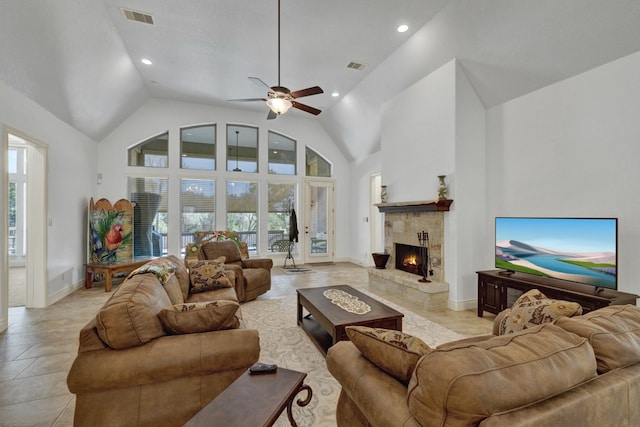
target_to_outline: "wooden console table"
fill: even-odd
[[[533,289],[539,289],[547,298],[571,301],[581,304],[584,313],[611,305],[628,304],[636,305],[638,295],[627,293],[605,288],[601,288],[555,279],[520,273],[507,273],[503,271],[494,270],[494,271],[478,271],[478,317],[482,317],[484,311],[496,314],[505,309],[510,307],[521,294]]]
[[[295,402],[302,407],[310,403],[312,396],[311,387],[302,383],[308,374],[278,367],[276,373],[260,374],[251,375],[247,372],[243,374],[220,394],[185,424],[185,427],[232,426],[272,426],[286,407],[289,421],[292,426],[297,426],[292,413],[292,405],[295,398],[303,390],[307,392],[305,399],[299,399]]]
[[[89,263],[85,264],[85,287],[88,289],[92,287],[93,278],[93,274],[98,274],[100,273],[105,275],[105,292],[110,292],[112,289],[112,276],[116,273],[130,272],[141,266],[156,257],[133,257],[135,258],[121,260],[111,264],[101,264]]]

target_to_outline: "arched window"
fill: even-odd
[[[332,171],[332,167],[331,163],[311,148],[306,147],[306,176],[317,177],[331,177]]]
[[[250,173],[258,173],[258,128],[241,125],[227,125],[227,171]]]
[[[296,175],[297,172],[296,167],[297,154],[296,156],[296,141],[281,134],[269,130],[268,135],[268,170],[270,174],[291,175]]]
[[[168,168],[168,132],[164,133],[150,138],[132,147],[128,151],[128,162],[129,166],[137,166],[163,168]]]
[[[182,128],[180,131],[181,157],[181,169],[216,170],[216,124],[213,125],[205,125]]]

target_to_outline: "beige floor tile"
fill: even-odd
[[[0,382],[0,407],[13,404],[32,401],[67,394],[66,387],[66,380],[67,372],[59,372],[55,373],[7,381]],[[65,387],[60,387],[62,383]]]
[[[0,407],[0,426],[4,427],[15,426],[15,427],[22,426],[37,427],[44,426],[48,427],[52,426],[61,415],[72,399],[70,395],[60,396],[8,405]],[[67,427],[73,424],[66,424]]]
[[[73,352],[64,353],[47,356],[39,357],[35,359],[28,359],[33,361],[14,378],[24,378],[53,373],[58,372],[68,372],[77,354],[77,350]],[[16,363],[21,361],[19,359]]]
[[[34,359],[23,359],[25,360],[10,361],[4,362],[0,362],[0,382],[5,381],[11,380],[15,378],[35,361]]]

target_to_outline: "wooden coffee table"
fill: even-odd
[[[110,292],[112,289],[112,275],[118,273],[130,272],[150,261],[157,257],[141,256],[127,259],[123,259],[110,264],[90,263],[85,264],[85,288],[92,288],[93,274],[100,273],[105,275],[105,292]]]
[[[302,383],[308,374],[278,367],[275,373],[251,375],[247,372],[242,375],[184,425],[185,427],[236,426],[272,426],[286,407],[289,421],[292,426],[297,426],[292,414],[292,406],[295,396],[304,390],[307,394],[304,400],[299,399],[295,402],[300,406],[305,406],[310,402],[312,395],[311,387]]]
[[[317,347],[326,355],[328,348],[342,340],[348,340],[344,327],[355,325],[397,330],[401,331],[403,314],[360,292],[346,285],[333,286],[302,289],[297,289],[297,324],[303,328]],[[322,294],[329,289],[341,290],[357,297],[371,307],[371,311],[364,314],[351,313],[334,304]],[[307,310],[309,314],[303,317],[303,309]]]

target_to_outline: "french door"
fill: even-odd
[[[305,180],[303,200],[305,211],[302,239],[303,238],[305,251],[304,262],[307,263],[334,262],[334,182],[322,180]]]

